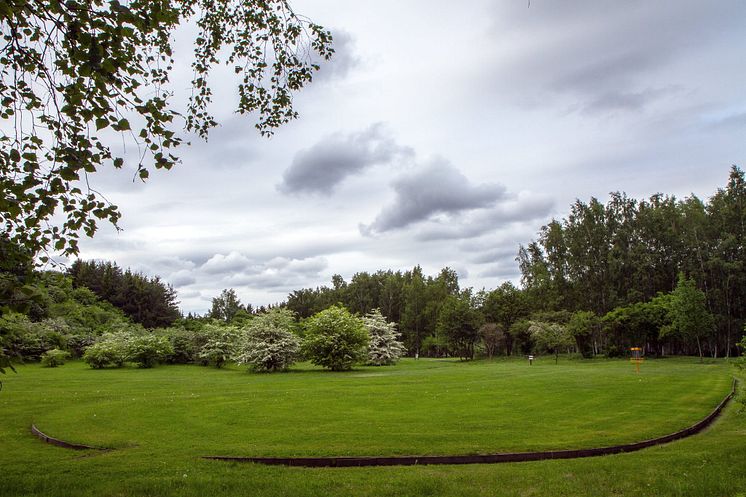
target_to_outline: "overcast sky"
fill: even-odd
[[[295,100],[300,119],[278,130],[272,139],[258,137],[251,120],[231,114],[237,96],[227,78],[215,77],[216,113],[222,125],[208,141],[181,150],[182,163],[169,173],[152,172],[148,183],[132,182],[132,171],[102,171],[90,179],[123,213],[121,234],[103,226],[94,239],[82,240],[81,258],[110,260],[150,275],[159,275],[177,289],[183,311],[205,313],[222,288],[234,288],[244,303],[267,304],[284,300],[290,290],[327,284],[334,273],[349,280],[356,271],[407,270],[419,263],[429,275],[448,265],[459,273],[462,286],[493,288],[507,280],[518,281],[517,248],[529,242],[550,218],[563,216],[574,199],[606,198],[617,189],[640,199],[657,192],[708,197],[726,182],[730,165],[746,163],[746,3],[741,0],[628,0],[515,0],[454,2],[438,0],[391,1],[296,0],[293,8],[333,31],[337,56]],[[177,38],[177,57],[183,68],[174,81],[189,81],[188,28]]]

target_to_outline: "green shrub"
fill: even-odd
[[[150,368],[159,362],[163,362],[169,354],[173,354],[173,348],[167,338],[150,334],[145,335],[131,336],[126,340],[126,360],[136,363],[141,368]]]
[[[67,349],[71,354],[72,357],[78,358],[82,357],[87,349],[95,343],[96,337],[91,334],[78,334],[74,335],[67,336]]]
[[[606,352],[606,357],[611,358],[617,358],[624,357],[625,353],[624,349],[621,348],[615,345],[611,345],[607,347]]]
[[[100,341],[88,347],[83,355],[83,360],[93,368],[100,369],[109,366],[121,367],[124,363],[127,357],[127,343],[128,337],[124,334],[108,334],[103,336]]]
[[[436,336],[432,335],[428,335],[422,339],[420,346],[419,353],[421,356],[428,357],[440,357],[444,355],[446,348],[441,342],[440,338]]]
[[[202,347],[198,356],[204,365],[213,365],[220,369],[226,361],[230,359],[233,354],[234,344],[234,336],[230,333],[225,333],[215,337],[209,338],[203,347]]]
[[[41,357],[41,364],[46,367],[56,367],[64,364],[66,359],[71,355],[65,351],[57,349],[53,349],[45,352]]]
[[[737,347],[741,350],[742,356],[735,360],[734,363],[738,368],[742,370],[746,370],[746,335],[744,335],[740,342],[736,343]],[[746,396],[741,395],[741,401],[746,407]],[[746,331],[746,325],[743,330]]]
[[[30,330],[24,334],[19,336],[13,345],[13,351],[15,355],[20,357],[25,360],[30,360],[35,361],[39,360],[46,349],[41,336],[34,331]]]
[[[313,363],[335,371],[351,370],[353,364],[366,360],[369,335],[361,319],[352,315],[342,306],[332,306],[308,319],[305,324],[306,333],[303,348],[305,354]]]
[[[174,364],[188,364],[197,361],[199,348],[195,345],[195,332],[180,328],[171,328],[166,330],[166,335],[170,342],[174,352],[167,358],[167,362]]]

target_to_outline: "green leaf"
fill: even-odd
[[[73,170],[69,168],[64,168],[59,171],[59,174],[62,179],[66,181],[72,181],[77,180],[79,179],[79,175]]]
[[[123,118],[118,121],[117,124],[113,126],[114,129],[118,131],[123,131],[130,130],[130,124],[128,120]]]

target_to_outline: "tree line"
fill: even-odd
[[[681,200],[669,195],[656,194],[646,200],[635,200],[622,193],[613,193],[605,205],[592,197],[589,202],[575,201],[568,216],[560,220],[553,219],[541,229],[537,240],[520,247],[518,257],[524,291],[537,310],[589,311],[602,317],[618,308],[631,308],[655,300],[658,295],[672,292],[677,287],[680,273],[692,280],[703,294],[707,311],[712,315],[712,327],[702,331],[701,344],[710,355],[731,355],[740,336],[746,314],[746,184],[743,171],[733,165],[727,184],[705,202],[694,195]],[[691,354],[694,343],[680,339],[676,351]]]
[[[575,349],[585,356],[621,354],[632,345],[644,346],[648,354],[708,354],[715,357],[737,354],[746,314],[746,183],[742,169],[732,166],[727,183],[705,202],[694,195],[682,200],[660,193],[639,201],[619,192],[611,193],[606,205],[593,197],[587,202],[576,200],[565,219],[553,219],[540,229],[538,239],[518,248],[517,260],[521,273],[521,287],[508,282],[491,291],[460,290],[457,273],[446,267],[435,276],[426,276],[418,265],[408,271],[357,272],[348,283],[339,274],[332,277],[331,285],[292,291],[284,304],[303,318],[338,302],[360,315],[376,307],[390,320],[397,323],[411,355],[473,355],[472,348],[478,344],[487,356],[499,351],[506,354],[525,353],[537,345],[529,323],[553,323],[568,329]],[[458,328],[461,339],[455,341],[446,330]]]
[[[283,303],[257,308],[240,302],[235,289],[226,289],[213,299],[211,309],[205,316],[180,316],[174,290],[158,278],[150,278],[108,262],[76,261],[65,276],[34,272],[29,255],[6,239],[0,239],[4,257],[0,278],[0,313],[16,310],[29,322],[19,327],[17,316],[9,316],[0,327],[0,335],[17,337],[19,329],[50,319],[66,319],[55,299],[79,300],[91,295],[144,329],[181,329],[194,332],[207,325],[243,327],[278,307],[289,311],[302,330],[305,322],[330,307],[341,307],[360,317],[378,308],[386,323],[395,323],[407,354],[414,356],[449,356],[467,359],[482,356],[575,352],[587,357],[624,355],[631,346],[643,347],[647,355],[685,354],[718,356],[739,354],[737,344],[743,335],[746,279],[744,244],[746,185],[743,171],[733,166],[726,186],[705,201],[693,196],[680,200],[659,193],[645,200],[634,200],[621,193],[612,193],[606,205],[593,198],[588,202],[576,201],[565,218],[554,219],[541,228],[538,239],[518,248],[517,259],[521,272],[521,286],[506,282],[493,290],[461,288],[457,272],[447,267],[427,276],[419,265],[405,271],[358,272],[348,281],[334,274],[329,285],[292,291]],[[107,332],[90,325],[89,341]],[[71,289],[60,290],[60,283],[49,283],[59,277]],[[75,308],[74,316],[90,312]]]
[[[66,273],[71,276],[73,287],[86,287],[100,298],[120,309],[135,322],[147,328],[167,327],[181,316],[178,305],[176,292],[171,285],[161,281],[159,277],[148,277],[129,269],[123,270],[115,263],[104,261],[90,261],[76,260]]]
[[[334,371],[350,370],[356,363],[383,366],[396,363],[406,350],[399,341],[395,323],[387,322],[377,309],[359,318],[340,305],[328,307],[299,323],[292,311],[278,307],[251,315],[248,319],[234,319],[229,322],[211,318],[180,318],[166,327],[146,328],[86,287],[74,287],[72,276],[49,270],[38,275],[33,319],[29,314],[5,309],[0,317],[0,347],[4,360],[0,368],[12,367],[7,358],[17,361],[39,361],[47,367],[60,367],[69,357],[80,358],[93,368],[122,367],[128,363],[147,369],[159,363],[211,365],[219,368],[230,361],[256,372],[286,371],[295,361],[305,360]]]

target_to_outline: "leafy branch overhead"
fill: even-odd
[[[238,113],[254,113],[258,132],[269,136],[275,128],[297,117],[291,95],[310,81],[318,61],[332,57],[331,33],[294,12],[285,0],[66,0],[12,0],[0,3],[0,191],[0,221],[12,240],[34,252],[56,250],[66,255],[77,254],[79,232],[92,236],[100,219],[117,225],[121,212],[89,184],[88,175],[105,166],[124,167],[126,154],[113,151],[111,143],[127,142],[136,146],[137,177],[147,179],[150,168],[169,169],[179,161],[175,151],[185,142],[178,132],[183,129],[204,138],[217,123],[209,109],[214,97],[208,81],[212,69],[225,63],[237,73]],[[173,35],[178,26],[191,22],[197,27],[192,68],[191,94],[183,116],[174,109],[170,79],[174,64]]]

